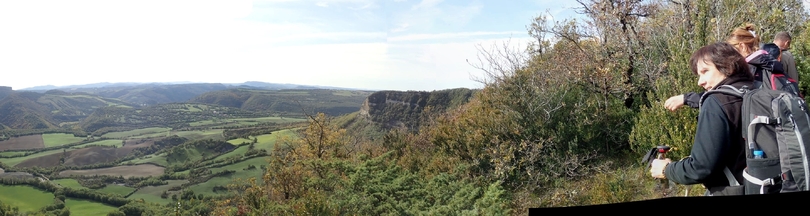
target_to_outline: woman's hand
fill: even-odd
[[[652,165],[650,171],[652,177],[655,178],[662,179],[666,179],[664,172],[665,167],[672,161],[668,158],[667,158],[662,160],[661,159],[657,159],[653,160]]]
[[[665,104],[665,108],[669,109],[670,111],[674,111],[684,105],[685,101],[684,99],[684,95],[676,95],[678,96],[673,96],[666,100]]]

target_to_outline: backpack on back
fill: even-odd
[[[745,189],[745,194],[758,194],[781,193],[801,191],[810,191],[810,160],[808,152],[810,148],[810,115],[804,100],[796,95],[784,91],[765,88],[758,88],[752,89],[744,88],[738,89],[729,85],[724,85],[717,89],[708,91],[701,98],[701,104],[710,93],[722,93],[743,98],[741,113],[741,125],[745,125],[742,131],[743,137],[746,143],[746,160],[747,166],[743,174],[746,180],[743,184]],[[726,167],[726,175],[732,185],[738,184]],[[754,156],[754,150],[760,150],[764,153],[762,159]]]
[[[798,82],[793,78],[786,76],[779,68],[779,71],[775,71],[770,68],[763,67],[761,70],[761,74],[759,74],[759,78],[755,80],[755,86],[761,86],[759,87],[775,90],[779,90],[788,92],[798,96],[803,99],[804,97],[799,90]],[[756,57],[760,55],[768,55],[768,52],[765,50],[759,50],[746,58],[746,61],[749,62]]]

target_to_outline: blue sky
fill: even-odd
[[[386,90],[436,90],[461,87],[478,88],[483,86],[470,78],[484,74],[465,61],[477,62],[477,45],[488,47],[509,40],[515,49],[521,49],[529,40],[526,28],[535,16],[542,15],[548,10],[558,20],[574,17],[575,1],[521,0],[500,1],[466,0],[257,0],[194,0],[88,1],[0,1],[0,75],[0,86],[11,86],[16,89],[45,85],[70,85],[103,82],[206,82],[237,83],[247,81],[257,81]]]

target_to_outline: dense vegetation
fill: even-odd
[[[657,198],[691,190],[690,196],[698,196],[704,191],[698,186],[679,186],[673,190],[657,190],[644,165],[639,163],[643,153],[653,146],[662,144],[675,147],[669,156],[676,160],[689,154],[697,112],[689,108],[670,113],[661,106],[672,95],[699,90],[687,64],[688,57],[700,46],[722,40],[734,28],[748,21],[757,25],[764,43],[770,41],[776,31],[787,30],[794,36],[792,51],[799,67],[801,91],[808,92],[810,81],[810,36],[805,29],[810,25],[801,1],[755,1],[751,0],[695,1],[593,1],[581,1],[587,20],[550,23],[541,15],[529,25],[529,34],[538,40],[525,50],[510,50],[505,46],[481,51],[483,61],[475,66],[484,72],[482,89],[453,89],[431,92],[361,92],[326,90],[227,90],[204,93],[189,102],[160,104],[143,107],[108,106],[96,109],[74,127],[49,128],[45,105],[30,105],[44,95],[14,93],[2,99],[27,108],[6,110],[20,116],[6,117],[22,128],[2,130],[4,139],[55,130],[88,138],[59,146],[0,151],[0,186],[21,185],[54,194],[54,201],[36,212],[42,215],[64,215],[76,211],[65,204],[71,199],[83,199],[117,208],[107,215],[274,215],[281,214],[352,215],[524,215],[528,208],[613,203]],[[5,163],[45,160],[45,153],[74,157],[65,150],[98,140],[122,142],[110,148],[131,149],[129,153],[106,162],[74,167],[58,161],[57,167],[22,167]],[[0,203],[0,212],[21,212],[8,204]],[[68,171],[87,174],[61,175]],[[47,95],[70,95],[54,91]],[[291,117],[306,119],[287,122]],[[152,175],[136,175],[151,170]]]

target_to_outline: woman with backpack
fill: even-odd
[[[763,78],[770,81],[771,77],[762,77],[763,71],[767,70],[777,74],[783,74],[782,64],[770,55],[764,50],[759,49],[760,40],[755,31],[753,24],[748,24],[734,29],[728,37],[726,42],[733,46],[740,55],[744,56],[750,70],[754,77],[755,82],[753,88],[759,88],[762,84]],[[693,108],[698,108],[700,99],[703,93],[688,92],[684,94],[671,97],[665,101],[665,108],[674,111],[684,105],[688,105]]]
[[[711,196],[730,195],[741,195],[745,193],[743,186],[739,186],[738,182],[743,182],[743,171],[746,165],[745,146],[741,130],[741,115],[742,99],[731,95],[721,94],[711,94],[704,100],[699,112],[696,135],[690,156],[679,161],[673,161],[669,159],[653,160],[650,172],[653,178],[667,179],[683,185],[702,184],[707,190],[705,195]],[[706,90],[713,90],[722,85],[729,85],[739,88],[752,85],[754,80],[753,76],[743,55],[738,54],[739,49],[726,42],[719,42],[701,48],[694,53],[690,60],[690,67],[693,73],[699,76],[698,84]],[[726,173],[730,173],[735,179],[726,178]]]

